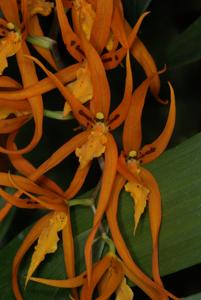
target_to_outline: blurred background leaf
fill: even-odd
[[[183,32],[171,43],[170,44],[167,50],[167,63],[168,67],[173,67],[173,68],[182,66],[183,65],[192,63],[201,60],[201,17],[200,17],[191,25]]]
[[[197,294],[187,297],[183,298],[183,300],[200,300],[201,298],[201,293],[198,294]]]

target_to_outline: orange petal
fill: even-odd
[[[21,193],[28,195],[29,198],[24,199],[20,199],[18,196],[12,195],[8,193],[1,189],[0,190],[0,194],[3,198],[4,199],[14,206],[21,208],[32,209],[44,209],[44,208],[57,211],[61,211],[65,209],[65,205],[63,203],[63,205],[59,203],[51,203],[47,201],[47,197],[37,197],[33,196],[29,193],[21,189],[19,189]]]
[[[114,51],[111,51],[101,56],[105,69],[112,69],[118,66],[119,65],[126,54],[128,48],[125,48],[123,47],[119,49],[113,52]],[[134,27],[130,33],[128,37],[128,47],[130,48],[134,42],[136,38],[137,34],[142,22],[145,17],[149,12],[145,12],[147,13],[142,14],[138,20]]]
[[[67,206],[66,213],[66,224],[62,231],[63,248],[64,256],[65,267],[68,278],[73,278],[75,275],[75,260],[74,245],[74,241],[73,237],[71,221],[70,216],[70,210]],[[77,298],[77,292],[74,288],[72,291],[72,295],[76,297],[74,298]]]
[[[21,116],[19,117],[18,117],[10,119],[0,120],[0,133],[5,134],[10,133],[17,130],[23,126],[30,118],[27,116]],[[0,152],[8,154],[10,151],[5,149],[2,147],[0,147]]]
[[[34,174],[36,170],[36,168],[27,160],[21,155],[8,155],[10,161],[16,170],[27,177],[31,179],[32,174]],[[52,180],[47,177],[43,176],[41,176],[40,180],[37,181],[43,186],[53,191],[59,195],[63,195],[63,190]],[[12,150],[16,150],[17,148],[14,142],[16,134],[10,134],[7,141],[7,148]]]
[[[105,70],[102,62],[98,54],[91,44],[87,41],[82,32],[81,33],[81,39],[82,45],[84,50],[88,65],[90,71],[92,84],[93,88],[93,98],[90,102],[90,108],[94,114],[94,115],[99,112],[103,113],[106,120],[107,118],[109,113],[110,105],[110,89]]]
[[[37,59],[31,56],[25,56],[28,58],[31,60],[32,60],[40,66],[41,68],[54,83],[59,90],[60,92],[66,100],[70,103],[73,113],[75,117],[80,123],[86,127],[88,127],[89,122],[93,123],[93,116],[89,110],[84,106],[83,106],[77,98],[75,98],[73,94],[65,87],[63,85],[57,77],[51,72]]]
[[[85,131],[75,136],[70,140],[62,146],[56,151],[52,154],[52,156],[39,166],[34,174],[32,174],[32,180],[36,180],[37,179],[42,175],[57,165],[62,161],[78,147],[82,145],[86,140],[88,136],[89,132],[87,131]]]
[[[37,97],[29,98],[28,100],[31,106],[32,110],[32,112],[35,124],[35,129],[33,137],[31,141],[25,148],[18,150],[19,151],[17,152],[22,154],[32,150],[37,144],[39,141],[42,135],[43,117],[43,106],[42,97],[40,96],[35,96]],[[33,83],[38,81],[35,68],[33,63],[32,62],[28,62],[24,60],[24,54],[29,52],[28,48],[24,42],[22,42],[22,46],[17,53],[17,60],[20,71],[22,77],[23,85],[26,86]],[[10,151],[5,151],[4,149],[4,153],[13,153]],[[12,152],[16,154],[16,151]],[[1,149],[0,149],[1,152],[3,150]]]
[[[17,26],[20,27],[20,22],[18,10],[17,1],[15,0],[8,0],[10,1],[5,0],[1,0],[0,3],[0,7],[4,16],[8,22],[11,22]]]
[[[121,6],[120,8],[121,3],[119,1],[115,0],[114,1],[114,11],[111,26],[112,30],[114,34],[114,35],[121,44],[123,47],[128,48],[128,43],[126,34],[124,26],[125,21],[123,17],[123,15],[121,11]]]
[[[89,163],[83,168],[78,167],[74,176],[68,188],[66,189],[65,194],[66,199],[70,199],[74,197],[79,191],[81,187],[82,187],[88,173],[91,166],[91,164]]]
[[[23,99],[28,98],[41,94],[45,93],[55,88],[56,88],[54,82],[48,77],[45,78],[33,84],[29,84],[31,85],[23,88],[24,89],[19,89],[15,91],[0,91],[0,98],[5,99],[16,101],[22,100]],[[78,63],[71,66],[65,68],[55,73],[55,76],[64,84],[70,81],[72,81],[76,79],[76,73],[79,68],[80,68],[81,65],[82,64]],[[4,82],[4,81],[1,83],[2,78],[0,81],[1,86],[3,86]],[[1,76],[4,77],[6,76]]]
[[[29,21],[30,34],[34,36],[44,36],[44,35],[39,22],[38,17],[39,16],[35,15],[31,17]],[[56,67],[55,61],[50,51],[50,50],[40,47],[33,45],[36,50],[55,70],[57,70],[57,65]]]
[[[31,193],[41,195],[45,195],[51,197],[51,198],[56,196],[54,192],[50,190],[43,188],[39,186],[35,183],[29,179],[25,177],[19,175],[15,175],[8,173],[0,172],[0,185],[8,187],[13,187],[17,189],[21,189]]]
[[[133,81],[132,72],[130,63],[130,59],[129,52],[127,52],[126,61],[126,79],[124,95],[123,99],[116,109],[110,114],[108,122],[109,126],[109,128],[113,130],[114,129],[118,127],[125,119],[130,109],[131,97],[132,97]]]
[[[155,63],[152,57],[141,40],[137,37],[136,37],[135,41],[131,49],[131,52],[134,57],[142,67],[146,73],[147,77],[152,77],[153,74],[157,74],[156,75],[153,79],[150,85],[150,88],[153,95],[160,103],[165,104],[168,102],[163,100],[162,101],[159,97],[160,87],[160,79],[157,73],[157,68]],[[131,29],[130,25],[126,22],[126,31],[129,33]]]
[[[105,159],[103,172],[102,179],[101,188],[98,201],[97,208],[94,218],[93,223],[93,227],[89,235],[85,245],[85,250],[86,268],[88,276],[88,280],[90,283],[91,278],[92,264],[92,258],[91,256],[93,239],[94,239],[96,233],[99,226],[104,213],[107,207],[110,194],[112,190],[112,187],[116,172],[117,160],[117,147],[115,142],[114,139],[110,133],[108,135],[108,139],[106,147],[105,155]]]
[[[138,87],[136,89],[133,94],[127,117],[124,124],[123,135],[123,143],[124,151],[128,156],[129,152],[133,150],[138,151],[141,145],[142,137],[142,130],[141,125],[142,121],[141,119],[142,115],[142,111],[144,106],[145,99],[149,85],[150,81],[151,80],[147,79]]]
[[[161,222],[162,217],[161,204],[161,200],[159,188],[157,183],[153,176],[149,171],[142,168],[141,171],[141,176],[146,184],[150,190],[149,201],[148,200],[149,215],[150,223],[152,238],[152,246],[153,250],[152,255],[152,274],[155,281],[156,282],[162,286],[163,286],[160,276],[159,270],[158,249],[158,241]]]
[[[29,30],[29,22],[28,1],[26,0],[21,0],[20,6],[22,17],[23,22],[22,23],[21,28],[25,29],[24,30],[23,35],[24,40],[26,38],[28,30]]]
[[[169,113],[166,124],[164,129],[160,135],[155,141],[150,144],[144,146],[139,153],[139,159],[141,163],[148,163],[152,161],[158,157],[166,148],[172,135],[174,129],[175,123],[176,114],[175,97],[173,88],[169,82],[170,92],[170,104]]]
[[[37,221],[25,238],[22,243],[16,254],[13,262],[12,271],[12,286],[15,297],[19,300],[23,300],[23,299],[19,288],[17,276],[18,278],[18,273],[22,259],[26,253],[32,245],[37,239],[40,234],[42,229],[47,223],[49,219],[52,215],[52,213],[49,213]]]
[[[57,14],[61,30],[63,40],[69,52],[76,60],[81,61],[83,60],[83,52],[80,45],[80,41],[78,37],[73,31],[69,23],[66,15],[64,9],[63,5],[61,0],[55,0],[56,4]]]
[[[113,9],[113,0],[109,0],[107,1],[103,0],[99,0],[98,2],[97,0],[96,10],[96,14],[91,33],[91,37],[90,41],[95,48],[100,54],[106,45],[109,37],[111,25]]]
[[[11,203],[5,203],[3,207],[3,208],[0,209],[0,222],[2,222],[8,214],[13,206]]]
[[[103,275],[109,267],[111,262],[112,256],[110,255],[105,255],[101,260],[97,262],[93,268],[92,272],[92,276],[90,285],[88,285],[88,281],[86,280],[81,291],[81,295],[80,300],[91,300],[92,298],[93,292],[97,284],[100,280]]]
[[[17,192],[13,195],[9,194],[5,191],[0,189],[0,193],[3,198],[10,203],[18,207],[25,208],[39,208],[44,207],[48,209],[51,209],[63,211],[66,207],[63,198],[60,197],[56,194],[47,190],[45,190],[39,187],[35,184],[27,179],[20,176],[11,176],[8,172],[8,174],[4,173],[0,173],[0,179],[1,185],[3,185],[13,187],[19,190],[21,194],[19,196]],[[22,199],[19,197],[22,193],[28,196],[30,198],[26,199]],[[30,193],[38,194],[42,196],[34,196]],[[30,191],[31,193],[28,192]]]
[[[30,280],[35,282],[51,286],[55,287],[64,288],[73,288],[77,287],[82,286],[85,281],[86,281],[85,279],[86,275],[85,272],[80,275],[72,278],[61,280],[46,279],[44,278],[31,277]],[[19,300],[22,300],[20,297]]]
[[[0,99],[0,112],[1,110],[3,111],[7,109],[7,111],[8,115],[11,113],[15,114],[17,117],[22,116],[27,116],[31,114],[31,109],[30,105],[27,100],[15,101],[10,101],[2,99]],[[1,116],[2,118],[2,114],[1,112]]]
[[[8,76],[1,76],[0,79],[0,87],[5,88],[9,88],[18,89],[22,87],[21,84],[17,82],[17,81],[12,78]]]
[[[105,281],[103,287],[102,285],[102,290],[99,297],[96,298],[96,300],[100,300],[109,299],[113,293],[117,290],[121,283],[124,275],[122,265],[115,255],[111,260],[110,266],[109,268],[103,276],[103,277],[107,277]],[[108,273],[108,277],[107,275]]]

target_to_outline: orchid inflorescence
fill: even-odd
[[[0,133],[6,136],[6,142],[0,146],[0,152],[6,154],[15,172],[1,169],[0,178],[0,195],[6,201],[0,212],[1,222],[7,216],[13,206],[25,209],[41,209],[47,212],[33,226],[18,249],[13,262],[12,281],[13,292],[17,300],[23,299],[18,280],[20,265],[27,251],[36,243],[25,281],[25,287],[30,280],[51,286],[70,289],[72,299],[88,300],[93,299],[109,299],[114,294],[117,300],[133,300],[133,292],[127,283],[128,279],[143,290],[153,300],[178,299],[164,288],[159,271],[158,248],[158,240],[162,215],[159,186],[151,173],[145,168],[146,164],[156,159],[166,149],[174,128],[176,111],[173,86],[169,83],[170,92],[169,111],[165,127],[159,136],[150,144],[142,145],[142,114],[147,94],[149,90],[157,101],[162,104],[169,103],[159,98],[160,86],[159,72],[151,55],[137,35],[142,22],[148,12],[141,15],[132,29],[124,17],[121,0],[57,0],[53,2],[42,0],[0,0],[0,6],[3,16],[0,20],[0,88]],[[152,278],[148,277],[138,266],[129,251],[118,225],[118,204],[120,192],[124,189],[130,194],[134,202],[134,234],[140,224],[140,219],[147,205],[149,215],[152,243]],[[59,148],[37,168],[23,155],[33,150],[42,138],[44,116],[50,116],[58,120],[66,120],[74,118],[80,126],[81,132],[75,131],[72,138]],[[94,211],[93,223],[84,248],[86,270],[82,274],[76,274],[75,265],[76,258],[74,252],[73,225],[70,214],[73,205],[90,205]],[[45,37],[39,21],[39,15],[46,17],[55,11],[66,53],[70,54],[76,62],[71,65],[58,70],[56,59],[50,47],[42,46],[51,39]],[[33,277],[35,271],[48,254],[56,251],[60,230],[62,235],[64,258],[67,278],[62,280]],[[79,162],[77,169],[67,189],[63,190],[56,182],[44,175],[60,163],[73,152]],[[125,57],[126,74],[124,95],[119,105],[111,112],[111,92],[106,73],[123,63]],[[101,163],[102,173],[98,183],[97,202],[93,199],[75,199],[84,183],[95,158]],[[56,88],[64,98],[63,112],[45,111],[43,95]],[[35,128],[30,143],[23,148],[17,149],[16,138],[22,127],[33,118]],[[133,77],[131,65],[131,56],[140,64],[146,75],[146,79],[137,87],[133,88]],[[94,262],[92,258],[93,245],[98,231],[108,250],[100,260]],[[11,69],[10,56],[15,56],[21,77],[20,83],[8,76],[3,75],[5,68]],[[122,150],[117,145],[112,132],[123,124]],[[31,55],[28,45],[30,41],[41,58],[46,61],[45,65],[36,57]],[[43,70],[46,77],[39,81],[36,71],[36,66]],[[107,220],[108,234],[102,225],[103,218]],[[4,187],[15,188],[15,193],[11,194]],[[50,71],[50,66],[55,72]]]

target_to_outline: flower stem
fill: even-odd
[[[66,116],[64,118],[63,113],[63,111],[53,111],[45,109],[44,112],[44,116],[50,118],[58,120],[64,120],[62,121],[69,120],[73,119],[73,117],[71,113],[70,113]]]
[[[49,49],[53,49],[54,45],[55,47],[56,41],[48,37],[43,36],[43,37],[38,36],[34,36],[28,35],[26,38],[27,41],[32,44],[36,46],[38,46],[42,48]]]
[[[116,251],[116,249],[114,243],[111,238],[108,237],[106,233],[102,233],[102,237],[103,241],[106,241],[104,242],[108,245],[109,249],[109,252],[115,253]]]
[[[69,207],[78,206],[76,205],[87,206],[93,206],[94,200],[93,198],[84,198],[80,199],[72,199],[68,201],[65,202],[67,203]]]

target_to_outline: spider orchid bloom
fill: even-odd
[[[21,36],[20,32],[16,29],[14,24],[3,19],[0,19],[0,67],[0,75],[3,73],[4,69],[8,67],[8,65],[7,58],[16,54],[20,48],[21,46]]]
[[[63,280],[56,280],[41,278],[32,277],[30,278],[32,281],[51,286],[63,288],[71,288],[77,286],[82,286],[80,297],[80,300],[91,300],[93,296],[94,291],[97,290],[99,297],[95,299],[108,299],[116,291],[116,300],[133,300],[133,295],[132,291],[128,286],[124,276],[130,275],[126,268],[120,259],[112,252],[108,252],[102,259],[94,264],[92,272],[91,284],[89,286],[86,274],[87,273],[83,273],[78,276],[71,279]],[[124,298],[120,296],[124,295]]]
[[[133,56],[142,67],[146,74],[146,76],[151,78],[155,74],[154,78],[150,82],[150,88],[153,95],[158,101],[164,104],[168,101],[161,100],[159,96],[160,88],[160,80],[157,71],[156,65],[151,55],[144,45],[142,41],[136,36],[143,19],[147,14],[147,12],[141,16],[133,29],[133,37],[132,34],[132,30],[130,26],[124,18],[122,5],[120,0],[114,1],[112,19],[111,18],[112,1],[106,1],[108,2],[90,0],[88,4],[85,0],[80,2],[83,3],[79,5],[79,13],[83,14],[82,21],[78,18],[78,14],[76,8],[72,4],[72,16],[75,33],[72,29],[65,14],[61,0],[56,1],[57,12],[63,39],[68,51],[76,60],[81,61],[83,60],[83,53],[79,36],[80,28],[80,24],[85,33],[86,37],[90,38],[92,43],[100,53],[106,45],[109,37],[109,45],[113,45],[113,49],[107,53],[102,55],[102,60],[106,69],[110,69],[114,68],[121,63],[121,61],[126,53],[126,49],[129,47]],[[96,8],[95,22],[93,22],[94,8]],[[122,48],[115,50],[119,42],[121,44]],[[111,27],[109,24],[111,21]]]
[[[72,231],[70,219],[70,212],[68,207],[65,203],[66,198],[64,192],[51,180],[44,176],[40,177],[38,181],[41,186],[40,186],[27,178],[20,176],[1,173],[0,176],[0,185],[13,187],[19,190],[13,195],[7,194],[4,190],[0,189],[0,193],[3,198],[8,201],[9,204],[19,207],[31,209],[33,208],[37,208],[53,210],[53,213],[49,213],[47,217],[40,219],[29,233],[18,250],[13,263],[13,274],[12,278],[13,284],[13,290],[17,299],[22,299],[17,278],[20,265],[25,254],[34,242],[35,240],[39,239],[37,248],[33,255],[32,260],[27,275],[26,283],[28,282],[29,278],[44,258],[47,253],[55,252],[57,248],[57,232],[62,230],[63,242],[64,257],[67,276],[70,278],[75,276],[74,262],[75,264],[74,255],[74,244],[72,235]],[[16,169],[22,173],[28,173],[32,180],[34,176],[29,174],[33,174],[37,171],[29,162],[20,155],[13,157],[12,155],[12,162]],[[14,138],[9,141],[9,147],[15,147],[13,142]],[[29,197],[26,199],[21,199],[19,195],[24,194]],[[49,223],[45,227],[43,220],[45,218]],[[76,292],[73,289],[72,294],[76,296]]]
[[[79,35],[80,27],[81,26],[83,32],[87,40],[91,40],[91,42],[94,46],[93,40],[95,42],[96,48],[98,52],[102,52],[103,48],[105,48],[109,51],[113,50],[114,46],[114,36],[110,29],[111,25],[113,9],[113,1],[109,1],[104,3],[96,3],[96,12],[91,3],[89,3],[85,0],[74,0],[72,8],[72,12],[73,24],[75,32]],[[101,21],[101,28],[100,25],[100,19]],[[100,37],[97,39],[97,35]]]
[[[142,133],[141,126],[141,116],[146,94],[149,84],[148,78],[137,88],[133,95],[128,115],[124,124],[123,139],[124,151],[119,158],[118,167],[118,173],[114,185],[113,193],[110,200],[110,205],[107,210],[107,217],[111,233],[119,254],[127,266],[136,276],[136,284],[153,299],[156,299],[154,295],[156,293],[160,295],[160,299],[167,299],[168,291],[162,290],[163,286],[160,278],[158,260],[158,238],[161,220],[161,204],[159,188],[154,178],[150,172],[141,167],[141,165],[150,162],[158,157],[165,149],[170,139],[174,128],[176,111],[175,106],[175,102],[174,91],[170,84],[170,109],[165,128],[157,139],[152,143],[141,148]],[[125,186],[126,190],[130,192],[135,202],[135,229],[143,212],[147,201],[148,203],[152,240],[153,250],[152,257],[152,271],[154,283],[137,267],[130,254],[120,233],[117,221],[118,198],[121,190]],[[169,294],[173,299],[177,298]]]
[[[121,263],[114,253],[110,252],[109,252],[96,264],[93,266],[92,273],[92,277],[90,283],[90,285],[87,279],[87,277],[81,291],[80,300],[84,300],[87,299],[89,300],[94,299],[93,296],[96,287],[98,287],[98,296],[100,296],[95,299],[109,299],[112,294],[118,289],[122,282],[124,278],[123,268]]]
[[[25,123],[30,119],[31,112],[31,108],[28,102],[29,101],[23,100],[16,102],[14,102],[8,101],[4,99],[0,99],[0,134],[7,134],[17,130]],[[0,87],[2,87],[5,89],[11,90],[14,89],[22,87],[19,83],[9,77],[5,76],[1,76],[0,83]]]
[[[114,27],[118,26],[116,32],[117,38],[114,33],[114,38],[118,40],[123,47],[117,50],[114,49],[102,55],[102,60],[106,69],[110,69],[115,67],[121,63],[127,52],[127,49],[131,47],[136,37],[137,33],[144,18],[149,13],[144,13],[139,19],[127,38],[124,28],[124,21],[120,16],[121,12],[119,6],[116,1],[97,1],[92,1],[93,6],[96,6],[96,13],[94,22],[92,22],[93,17],[91,17],[91,13],[86,9],[87,3],[84,1],[78,2],[82,4],[76,11],[76,7],[72,6],[72,14],[76,32],[73,31],[69,23],[64,10],[63,4],[61,0],[56,0],[56,6],[58,18],[64,43],[68,51],[76,60],[81,61],[85,58],[85,52],[82,48],[82,40],[81,36],[83,30],[86,38],[90,36],[90,40],[95,49],[100,53],[106,47],[110,34],[110,27],[114,32]],[[85,11],[84,16],[84,21],[80,19],[83,13],[83,9]]]
[[[74,116],[86,130],[74,137],[59,149],[45,162],[37,169],[37,176],[46,172],[60,162],[71,153],[75,150],[78,157],[79,157],[80,165],[73,179],[69,188],[66,192],[68,198],[70,198],[71,191],[79,190],[83,183],[89,170],[91,161],[95,158],[104,154],[105,158],[105,163],[103,172],[102,183],[97,210],[94,219],[93,228],[86,245],[85,251],[88,276],[89,280],[92,265],[91,254],[91,250],[93,239],[97,231],[103,215],[105,211],[108,201],[116,171],[117,159],[117,148],[113,137],[109,131],[118,127],[125,119],[129,108],[132,90],[132,74],[130,65],[129,54],[127,55],[126,64],[126,68],[127,72],[124,97],[119,106],[109,115],[110,105],[110,88],[106,76],[104,67],[98,54],[91,44],[82,36],[82,42],[91,76],[93,91],[93,97],[90,103],[89,109],[85,107],[71,94],[69,90],[64,87],[59,80],[36,59],[32,57],[32,60],[36,62],[54,82],[56,86],[71,106]]]
[[[27,34],[28,36],[29,34],[28,41],[31,36],[33,42],[37,37],[43,37],[44,35],[39,22],[38,15],[44,16],[48,16],[52,11],[54,4],[51,2],[43,0],[21,0],[21,9],[23,17],[23,21],[25,26],[24,38],[27,38]],[[49,50],[36,45],[33,43],[33,45],[37,52],[55,69],[57,69],[54,58]]]
[[[170,109],[165,128],[157,139],[152,143],[141,147],[142,137],[141,120],[142,112],[145,100],[146,93],[148,88],[149,80],[147,79],[137,88],[133,95],[131,104],[128,115],[125,121],[124,127],[123,136],[124,153],[121,154],[119,161],[119,166],[118,170],[124,176],[128,173],[132,173],[137,179],[136,185],[134,180],[129,180],[128,177],[125,177],[128,181],[128,182],[125,186],[126,191],[131,193],[135,201],[135,230],[146,205],[146,201],[149,196],[150,192],[146,187],[140,184],[141,178],[141,165],[150,162],[154,160],[165,150],[172,135],[173,129],[174,129],[176,112],[174,91],[169,83],[171,93],[170,100]]]
[[[36,146],[40,139],[42,135],[43,125],[43,103],[41,95],[38,95],[33,97],[27,98],[28,102],[30,106],[35,125],[35,129],[34,134],[30,143],[22,149],[18,149],[18,153],[24,154],[32,150]],[[16,57],[23,84],[24,88],[25,87],[38,82],[38,80],[34,64],[32,61],[27,62],[24,56],[25,54],[29,55],[29,50],[24,39],[21,42],[21,46],[17,52]],[[21,25],[20,22],[20,18],[17,4],[17,0],[6,1],[8,0],[1,0],[0,7],[5,18],[8,22],[12,22],[19,29]],[[12,152],[11,151],[0,146],[0,152],[7,154]],[[16,154],[15,150],[12,154]],[[12,11],[10,8],[12,5]]]
[[[9,101],[13,104],[24,99],[36,96],[50,91],[55,88],[55,86],[51,79],[47,77],[41,80],[36,83],[33,83],[26,87],[21,88],[21,84],[17,84],[16,87],[12,86],[9,87],[7,81],[6,83],[6,79],[7,79],[11,81],[13,80],[10,78],[1,76],[0,81],[1,90],[0,93],[0,99],[5,99]],[[55,75],[63,84],[69,84],[77,80],[81,80],[80,75],[86,71],[85,64],[81,63],[76,63],[76,64],[66,67],[63,69],[58,71]],[[81,73],[80,71],[81,68]],[[5,90],[2,89],[4,88]]]

